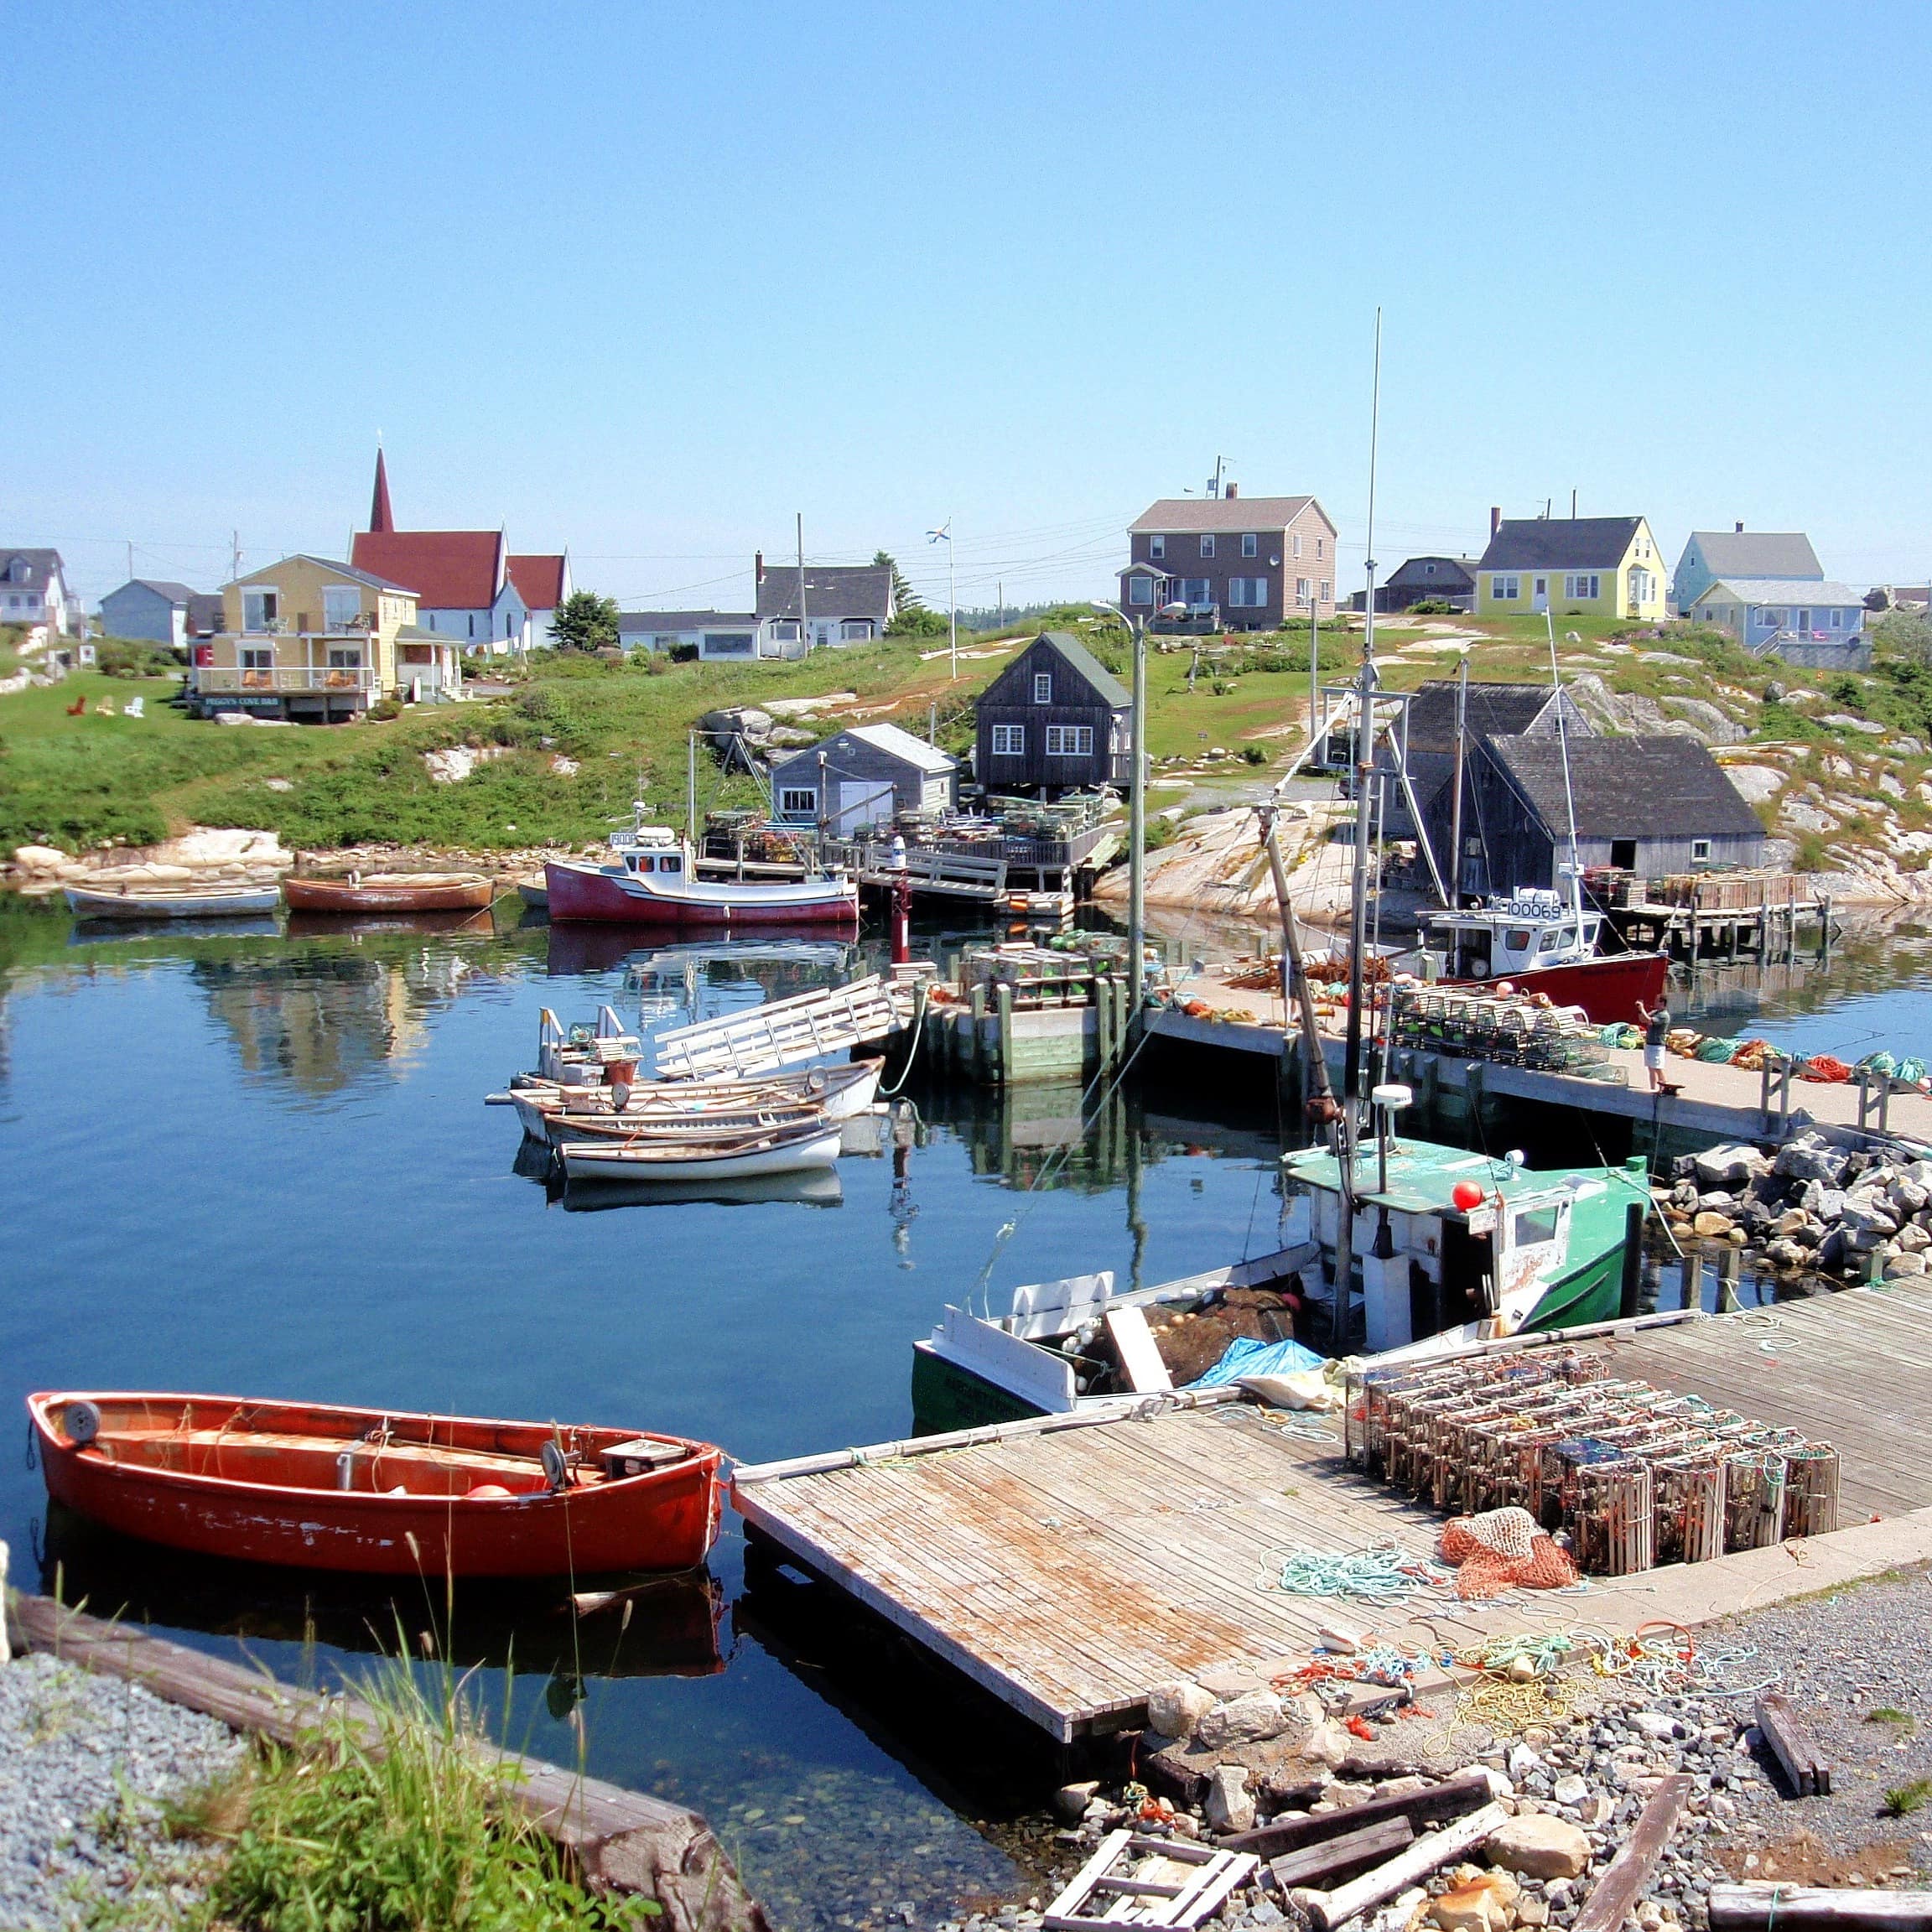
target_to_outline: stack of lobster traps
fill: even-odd
[[[1584,1571],[1617,1576],[1827,1532],[1837,1527],[1840,1458],[1832,1446],[1640,1380],[1617,1379],[1603,1356],[1573,1348],[1365,1369],[1350,1376],[1345,1413],[1348,1460],[1451,1514],[1472,1515],[1512,1506],[1526,1509],[1547,1531],[1567,1531],[1576,1564]]]
[[[1393,989],[1392,1044],[1462,1057],[1612,1081],[1621,1075],[1610,1063],[1597,1030],[1577,1009],[1561,1009],[1536,998],[1399,982]]]

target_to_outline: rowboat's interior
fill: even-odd
[[[486,1499],[593,1487],[626,1472],[610,1469],[606,1453],[618,1448],[641,1453],[654,1467],[670,1467],[694,1453],[688,1444],[624,1437],[620,1431],[565,1428],[553,1432],[526,1426],[495,1431],[490,1425],[418,1418],[371,1420],[360,1415],[250,1405],[226,1410],[214,1404],[164,1410],[154,1405],[102,1403],[97,1433],[82,1452],[126,1465],[287,1489]],[[554,1483],[544,1464],[545,1445],[554,1446],[563,1482]],[[56,1430],[70,1434],[60,1408],[49,1414]]]

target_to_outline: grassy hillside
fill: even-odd
[[[785,665],[610,664],[577,657],[544,661],[504,696],[349,727],[264,729],[193,721],[166,705],[174,681],[82,675],[55,688],[0,697],[0,854],[31,841],[68,848],[149,842],[193,823],[273,829],[289,844],[314,848],[382,840],[487,850],[599,840],[639,797],[662,819],[682,818],[688,728],[703,711],[724,704],[846,691],[855,699],[813,728],[828,734],[856,718],[894,719],[923,735],[935,705],[941,744],[960,751],[971,741],[973,698],[1004,664],[1013,645],[975,636],[953,682],[943,645],[902,638]],[[1879,753],[1880,738],[1828,719],[1866,718],[1922,739],[1932,731],[1932,673],[1909,649],[1888,642],[1876,675],[1821,681],[1752,659],[1718,635],[1681,628],[1618,641],[1618,625],[1571,617],[1557,633],[1566,675],[1593,672],[1614,690],[1659,700],[1713,704],[1753,738],[1789,745],[1799,787],[1835,781],[1841,792],[1872,788],[1895,824],[1932,823],[1914,787],[1927,777],[1924,756]],[[1217,769],[1208,752],[1254,753],[1261,768],[1279,767],[1297,746],[1310,685],[1306,628],[1228,646],[1164,639],[1148,660],[1149,745],[1156,761]],[[1454,672],[1460,642],[1471,641],[1472,677],[1540,682],[1548,676],[1547,645],[1537,621],[1379,622],[1379,657],[1385,682],[1400,689]],[[1322,682],[1347,678],[1359,662],[1360,621],[1323,628]],[[433,782],[423,754],[466,742],[489,755],[460,782]],[[722,779],[708,761],[700,767],[700,806],[752,802],[749,779]],[[1087,640],[1118,673],[1129,667],[1124,638],[1089,628]],[[1791,687],[1830,683],[1803,702],[1766,701],[1774,678]],[[148,700],[143,719],[118,714],[138,692]]]

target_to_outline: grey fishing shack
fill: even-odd
[[[1132,695],[1088,647],[1068,632],[1055,631],[1040,634],[989,685],[976,704],[976,776],[989,792],[1026,792],[1047,797],[1129,782],[1131,769]]]
[[[870,827],[889,824],[901,812],[943,813],[956,804],[958,761],[949,755],[892,724],[849,726],[837,735],[775,761],[770,771],[774,818],[785,823],[821,826],[835,834],[848,835]]]

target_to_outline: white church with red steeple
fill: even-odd
[[[356,567],[417,592],[419,624],[479,655],[505,655],[553,645],[554,613],[572,589],[569,554],[510,554],[503,531],[400,531],[394,525],[384,453],[378,448],[368,529],[352,538],[351,561]]]

